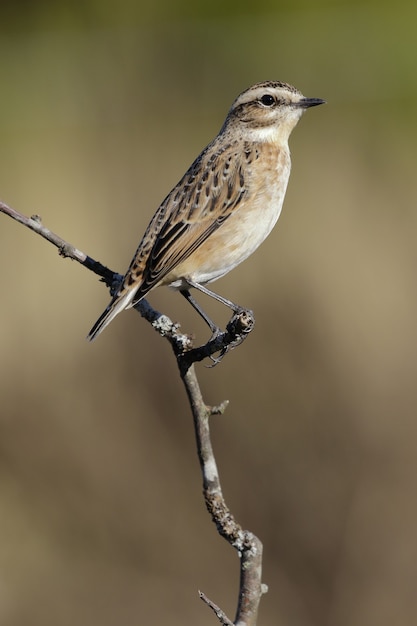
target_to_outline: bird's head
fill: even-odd
[[[287,141],[291,132],[306,109],[324,103],[324,100],[317,98],[306,98],[294,87],[286,83],[277,81],[268,81],[258,83],[244,91],[234,100],[222,130],[227,130],[238,127],[243,134],[256,141]]]

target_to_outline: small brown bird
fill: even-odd
[[[280,215],[290,173],[291,164],[288,140],[291,132],[307,108],[323,104],[324,100],[316,98],[305,98],[294,86],[278,81],[268,81],[254,85],[240,94],[234,102],[218,135],[202,152],[162,203],[152,219],[139,245],[117,293],[91,330],[87,338],[93,340],[122,310],[132,307],[156,287],[166,285],[180,291],[205,320],[213,332],[219,330],[190,294],[190,288],[195,288],[213,297],[237,312],[240,307],[206,288],[205,285],[223,276],[252,254],[270,233]]]

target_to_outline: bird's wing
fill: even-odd
[[[192,165],[181,180],[162,203],[148,227],[125,276],[117,298],[135,288],[134,304],[143,297],[177,266],[187,258],[231,215],[247,193],[247,178],[250,174],[250,164],[258,155],[256,149],[245,145],[235,143],[221,145],[216,151],[215,144],[209,145]]]
[[[231,216],[238,205],[248,194],[247,180],[250,175],[251,163],[260,156],[257,148],[240,143],[228,144],[214,140],[201,154],[191,166],[182,179],[161,204],[151,221],[125,275],[119,290],[106,309],[95,323],[88,336],[89,341],[95,339],[120,311],[133,305],[141,299],[178,265],[187,258],[218,228]]]

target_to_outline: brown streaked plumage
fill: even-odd
[[[218,135],[202,152],[162,203],[149,224],[116,295],[90,331],[88,338],[92,341],[112,320],[122,310],[133,306],[157,286],[168,285],[181,291],[205,319],[212,329],[216,328],[188,293],[191,286],[200,289],[236,310],[236,305],[206,289],[204,285],[224,275],[248,257],[262,242],[273,228],[281,212],[291,167],[288,138],[306,108],[324,103],[320,99],[304,98],[298,90],[287,83],[268,81],[257,84],[243,92],[236,98]]]

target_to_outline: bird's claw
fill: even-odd
[[[224,344],[221,348],[218,356],[208,355],[213,364],[205,366],[209,368],[212,368],[219,364],[227,353],[234,349],[244,341],[253,328],[255,323],[254,315],[251,310],[239,307],[236,311],[226,327],[225,333],[218,328],[214,331],[209,343],[216,340],[223,335]]]

